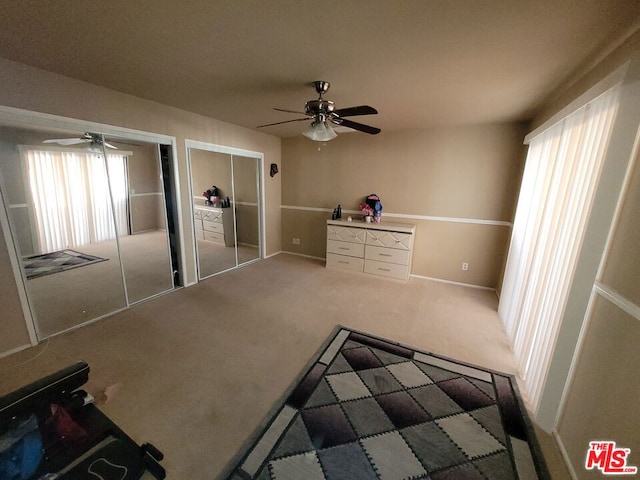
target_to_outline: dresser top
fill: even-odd
[[[202,205],[194,204],[194,209],[198,209],[216,212],[220,213],[227,208],[217,207]]]
[[[387,222],[383,221],[379,223],[372,222],[368,223],[361,220],[354,220],[350,223],[345,219],[340,219],[338,220],[327,220],[327,225],[335,225],[353,228],[364,228],[374,230],[382,230],[408,233],[415,234],[415,225],[411,224]]]

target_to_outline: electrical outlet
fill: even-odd
[[[292,239],[292,243],[295,245],[300,245],[300,240],[301,239],[293,237],[295,238]]]
[[[463,263],[462,264],[462,269],[463,271],[467,271],[469,268],[469,264],[465,262]]]

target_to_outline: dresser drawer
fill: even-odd
[[[408,250],[402,250],[391,248],[380,247],[367,245],[365,257],[368,260],[373,260],[402,265],[408,265],[410,253]]]
[[[327,240],[335,240],[345,242],[361,244],[365,243],[366,234],[366,230],[359,228],[354,228],[330,225],[327,225]]]
[[[212,222],[217,222],[222,223],[223,219],[222,220],[222,215],[223,215],[221,211],[215,211],[201,210],[201,214],[202,218],[203,221]]]
[[[342,255],[347,255],[347,256],[363,258],[365,251],[365,246],[362,244],[358,244],[340,241],[331,240],[327,240],[327,252]]]
[[[363,272],[364,268],[364,259],[335,254],[331,253],[327,253],[326,264],[327,267],[336,268],[353,271]]]
[[[411,250],[412,242],[412,234],[410,234],[399,232],[388,231],[368,230],[366,237],[366,244],[375,246],[391,248],[409,251]]]
[[[207,230],[203,231],[204,235],[204,239],[210,241],[217,243],[223,244],[225,243],[224,238],[224,234],[223,234],[215,232],[206,231]]]
[[[224,228],[222,223],[212,221],[204,220],[202,222],[204,231],[207,231],[219,233],[224,233]]]
[[[371,260],[366,260],[364,267],[364,272],[372,274],[405,280],[408,280],[409,268],[407,265],[401,265],[382,262]]]

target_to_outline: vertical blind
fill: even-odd
[[[532,139],[530,143],[514,224],[499,307],[499,313],[510,338],[520,373],[524,380],[528,397],[534,410],[537,411],[567,300],[568,291],[571,284],[616,111],[619,88],[614,87]]]
[[[28,169],[29,183],[32,195],[36,229],[40,253],[46,253],[68,248],[114,239],[117,231],[120,235],[128,234],[128,198],[127,194],[126,155],[107,155],[106,167],[102,156],[93,153],[54,151],[34,149],[23,150]],[[111,196],[109,187],[111,181]]]

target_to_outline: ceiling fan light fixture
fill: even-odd
[[[331,126],[327,124],[325,120],[317,120],[311,123],[311,127],[302,134],[312,140],[322,142],[331,140],[337,137],[336,133]]]

